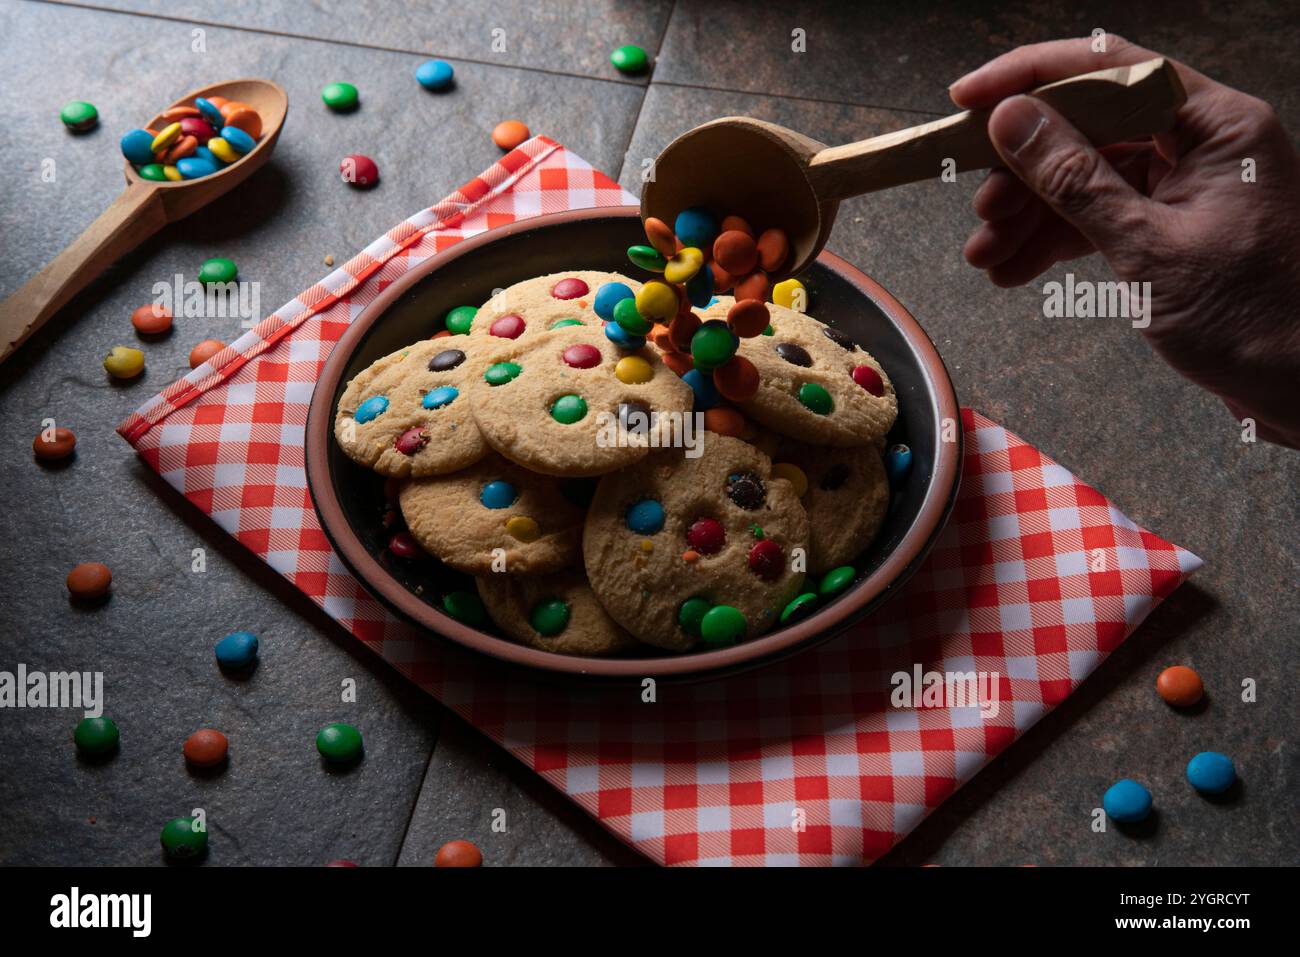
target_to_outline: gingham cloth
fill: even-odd
[[[697,686],[660,685],[655,703],[643,703],[639,689],[578,695],[518,677],[428,637],[393,616],[361,587],[333,552],[317,521],[305,482],[303,440],[308,403],[322,363],[349,323],[387,285],[427,257],[485,229],[544,212],[636,202],[609,178],[547,138],[536,136],[436,206],[414,215],[131,415],[117,430],[160,475],[375,652],[524,762],[626,842],[663,864],[856,864],[877,859],[983,766],[1071,693],[1200,562],[1196,556],[1138,527],[1095,490],[1010,432],[970,410],[962,411],[966,449],[962,490],[948,527],[909,584],[877,613],[832,642],[762,671]],[[977,707],[892,707],[890,675],[916,666],[932,672],[995,672],[999,713],[984,719]]]

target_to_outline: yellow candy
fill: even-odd
[[[668,282],[677,283],[685,283],[694,277],[702,267],[704,262],[704,254],[696,247],[685,247],[669,260],[664,269],[664,277]]]
[[[240,154],[236,152],[232,146],[225,140],[219,137],[213,137],[207,141],[207,147],[214,155],[224,163],[232,163],[239,159]]]
[[[141,350],[122,346],[115,346],[104,360],[103,365],[107,372],[115,378],[128,379],[138,376],[144,370],[144,354]]]
[[[615,374],[619,381],[625,384],[639,384],[647,382],[653,377],[654,371],[650,363],[645,359],[639,356],[625,356],[616,363]]]
[[[165,178],[169,181],[181,181],[183,178],[176,166],[172,165],[165,165],[163,168]]]
[[[645,553],[649,553],[653,552],[654,546],[653,541],[649,539],[643,539],[640,544],[641,551]]]
[[[654,320],[667,322],[677,314],[679,302],[677,294],[673,287],[662,281],[652,280],[645,283],[640,291],[635,294],[636,307],[641,316]]]
[[[174,143],[181,135],[181,124],[178,122],[170,124],[166,127],[156,136],[151,145],[151,149],[155,152],[168,147]]]
[[[529,543],[537,540],[540,536],[540,529],[537,522],[529,516],[514,516],[507,521],[505,526],[507,533],[520,542]]]
[[[791,484],[797,497],[802,497],[808,489],[808,481],[804,472],[797,466],[791,463],[778,463],[773,465],[771,472],[772,477],[786,480]]]
[[[772,290],[772,301],[776,304],[800,312],[806,312],[807,306],[807,290],[799,280],[791,278],[776,284]]]

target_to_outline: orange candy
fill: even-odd
[[[725,270],[733,275],[743,275],[752,272],[758,263],[758,249],[753,237],[738,230],[731,230],[720,234],[713,244],[714,260]]]
[[[729,407],[720,406],[704,411],[704,425],[706,429],[725,436],[740,437],[744,434],[747,424],[745,419],[738,410]]]
[[[190,106],[176,106],[165,111],[160,115],[163,122],[167,124],[189,117],[200,117],[201,113],[196,107]]]
[[[777,227],[764,231],[757,241],[757,249],[761,268],[769,272],[775,271],[784,263],[789,251],[789,241],[785,232]]]
[[[735,281],[734,277],[715,261],[708,264],[714,276],[714,288],[716,293],[724,293],[732,289]]]
[[[768,326],[770,319],[766,304],[759,299],[740,299],[728,310],[727,322],[732,331],[741,338],[750,338],[760,335]]]
[[[176,161],[194,153],[199,145],[196,136],[187,135],[181,137],[165,154],[163,162],[169,165],[175,165]]]
[[[720,225],[720,232],[737,231],[744,233],[752,238],[754,234],[753,230],[746,220],[738,216],[730,215],[723,218]]]
[[[220,340],[210,339],[201,342],[192,349],[189,356],[189,362],[191,369],[198,368],[226,347]]]
[[[434,862],[434,867],[482,867],[483,859],[482,854],[479,848],[469,841],[459,840],[446,843],[437,851]]]
[[[451,330],[444,329],[437,332],[429,338],[435,339],[452,336]]]
[[[510,150],[517,147],[530,138],[531,134],[528,127],[523,123],[517,120],[505,120],[498,124],[492,132],[493,143],[503,150]]]
[[[672,351],[666,351],[660,356],[664,363],[676,374],[680,377],[694,368],[693,358],[687,353]]]
[[[156,335],[167,332],[172,328],[173,316],[171,312],[155,304],[138,307],[132,314],[131,321],[134,328],[140,333],[146,335]]]
[[[755,270],[734,284],[734,295],[737,300],[750,299],[765,300],[768,294],[770,283],[768,276],[761,270]]]
[[[759,387],[759,374],[752,361],[735,354],[731,359],[714,370],[713,378],[714,384],[723,397],[735,402],[743,402],[754,397]]]
[[[66,579],[66,587],[74,598],[84,601],[92,601],[105,597],[111,585],[112,577],[110,569],[101,563],[92,562],[79,564],[70,571]]]
[[[1202,680],[1197,672],[1185,666],[1172,666],[1161,672],[1157,679],[1156,686],[1159,695],[1169,704],[1179,707],[1187,707],[1195,704],[1202,698],[1204,691]]]
[[[215,95],[206,97],[209,103],[210,103],[220,111],[225,106],[230,102],[227,98]]]
[[[646,337],[657,346],[661,351],[666,352],[675,351],[675,347],[671,340],[669,327],[661,323],[655,323]]]
[[[200,729],[188,737],[183,746],[183,753],[186,760],[192,765],[199,768],[215,767],[226,760],[228,749],[228,740],[224,734],[214,729]]]
[[[255,140],[259,139],[262,133],[262,121],[260,115],[248,105],[243,103],[233,102],[220,107],[221,112],[227,126],[235,127],[242,130]]]
[[[647,217],[644,223],[644,227],[647,238],[652,247],[667,259],[671,259],[675,255],[678,248],[678,242],[671,228],[660,219],[653,217]]]
[[[46,429],[39,432],[33,441],[32,445],[34,454],[37,458],[47,461],[63,460],[74,453],[76,444],[76,436],[71,430],[64,428],[54,428],[52,441],[47,441]]]

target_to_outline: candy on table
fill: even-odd
[[[217,354],[226,348],[226,344],[220,340],[212,339],[200,341],[189,353],[188,361],[191,369],[195,369],[207,362]]]
[[[639,46],[632,44],[628,44],[615,49],[610,56],[610,63],[623,74],[635,74],[643,72],[648,64],[648,58],[645,50]]]
[[[491,134],[494,144],[502,150],[512,150],[528,140],[531,135],[529,128],[520,121],[511,119],[502,121],[496,125]]]
[[[132,312],[131,323],[138,333],[145,335],[158,335],[170,331],[173,323],[173,315],[169,310],[155,303],[139,307]]]
[[[192,733],[185,741],[182,749],[185,760],[196,768],[213,768],[219,766],[226,760],[228,751],[228,740],[223,733],[214,729],[205,728]]]
[[[103,362],[104,369],[114,378],[123,380],[135,378],[144,371],[144,353],[140,350],[124,346],[114,346]]]
[[[102,757],[117,751],[120,741],[120,731],[112,719],[101,716],[83,718],[76,726],[73,737],[78,752],[87,757]]]
[[[433,59],[421,63],[415,72],[416,79],[424,88],[433,91],[441,91],[450,87],[454,79],[454,68],[445,61]]]
[[[483,859],[481,850],[471,842],[463,840],[455,840],[442,845],[436,853],[434,861],[434,867],[482,867]]]
[[[335,82],[327,85],[322,89],[321,97],[326,106],[336,112],[347,112],[356,109],[359,104],[359,94],[357,89],[353,84],[344,82]]]
[[[206,828],[201,822],[191,817],[178,817],[168,822],[163,828],[160,835],[161,846],[169,859],[181,861],[198,859],[207,851],[208,839]]]
[[[32,443],[33,453],[39,459],[46,461],[56,461],[66,459],[74,453],[77,440],[75,434],[69,429],[58,427],[53,429],[44,429],[36,435]]]
[[[1219,752],[1200,752],[1190,760],[1186,769],[1186,775],[1189,782],[1200,794],[1219,795],[1225,793],[1235,784],[1237,777],[1234,764],[1228,756]]]
[[[1103,809],[1107,816],[1118,823],[1127,824],[1139,823],[1148,817],[1152,804],[1152,797],[1147,788],[1130,779],[1122,779],[1111,786],[1103,795]]]
[[[359,866],[356,862],[346,859],[337,859],[327,862],[324,866],[328,868],[355,868]]]
[[[233,260],[223,257],[214,257],[206,260],[201,264],[198,276],[199,281],[206,285],[233,282],[238,274],[238,269]]]
[[[247,631],[236,631],[227,635],[216,643],[214,650],[218,665],[223,669],[235,671],[247,668],[257,661],[259,648],[259,641],[256,635]]]
[[[98,113],[96,108],[90,103],[83,101],[71,101],[63,106],[60,113],[60,118],[66,127],[75,132],[84,132],[94,128],[98,122]]]
[[[68,591],[74,599],[85,602],[95,601],[103,598],[109,591],[112,580],[111,570],[104,564],[95,562],[77,564],[68,574],[65,582]]]
[[[1179,707],[1190,707],[1200,701],[1204,692],[1203,682],[1198,673],[1187,666],[1172,666],[1163,670],[1157,678],[1156,685],[1159,696],[1170,704]]]
[[[327,762],[337,765],[353,764],[361,758],[364,750],[361,733],[354,726],[344,723],[332,723],[321,729],[316,738],[316,747],[318,751]]]
[[[356,188],[369,188],[377,184],[379,180],[379,169],[373,160],[363,154],[348,154],[340,163],[340,170],[342,181]]]

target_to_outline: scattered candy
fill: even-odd
[[[753,238],[755,233],[748,222],[741,217],[734,215],[728,215],[723,218],[720,224],[720,232],[724,232],[736,230],[744,233]]]
[[[483,859],[482,852],[471,841],[457,840],[446,843],[440,847],[435,856],[434,867],[482,867]]]
[[[198,275],[199,281],[206,285],[233,282],[238,274],[237,266],[232,260],[222,257],[215,257],[206,260],[202,263]]]
[[[1179,707],[1189,707],[1200,701],[1204,692],[1202,680],[1197,672],[1185,666],[1172,666],[1162,671],[1157,679],[1156,685],[1159,695],[1169,704]]]
[[[1222,794],[1231,788],[1237,779],[1234,764],[1228,756],[1220,753],[1207,751],[1199,753],[1192,758],[1187,765],[1186,774],[1188,781],[1199,793],[1214,795]]]
[[[727,324],[736,335],[742,338],[752,338],[760,335],[770,322],[767,306],[760,300],[754,299],[738,300],[727,312]]]
[[[605,325],[604,331],[607,338],[621,349],[630,350],[636,350],[642,348],[645,344],[645,337],[631,334],[619,322],[610,322]]]
[[[46,429],[38,433],[34,439],[32,445],[34,455],[39,459],[46,461],[55,461],[65,459],[73,454],[76,444],[76,436],[70,429],[56,427],[50,435],[50,430]]]
[[[448,312],[444,320],[444,327],[454,335],[468,334],[477,313],[477,308],[472,306],[458,306]]]
[[[451,617],[466,624],[477,627],[486,623],[487,619],[486,610],[477,594],[463,591],[454,591],[447,594],[443,600],[443,609]]]
[[[636,45],[629,44],[620,47],[613,51],[610,58],[612,65],[623,74],[634,74],[643,72],[646,68],[648,63],[648,58],[645,50]]]
[[[523,123],[517,120],[505,120],[498,124],[492,131],[492,140],[497,147],[503,150],[511,150],[517,147],[530,138],[531,134],[529,128]]]
[[[703,420],[705,429],[720,435],[735,437],[740,437],[744,434],[746,427],[746,421],[741,413],[731,407],[717,407],[704,411]]]
[[[739,339],[723,320],[711,320],[702,324],[691,340],[690,352],[697,369],[706,371],[715,369],[733,357],[739,344]]]
[[[1122,779],[1111,786],[1103,795],[1103,808],[1107,816],[1118,823],[1137,823],[1147,819],[1152,805],[1152,796],[1145,787],[1129,779]]]
[[[98,122],[98,113],[96,108],[90,103],[83,101],[71,101],[63,106],[60,113],[60,119],[69,129],[78,132],[88,131],[96,126]]]
[[[454,68],[448,63],[441,60],[428,60],[418,66],[415,72],[416,79],[425,89],[436,91],[446,90],[452,83],[454,78]]]
[[[259,641],[256,635],[247,631],[237,631],[229,634],[216,643],[214,650],[217,661],[221,668],[229,670],[238,670],[246,668],[257,660],[259,648]]]
[[[692,306],[699,308],[707,308],[712,302],[715,289],[713,272],[711,268],[701,268],[686,284],[686,291],[688,300]]]
[[[653,324],[641,311],[635,299],[624,299],[617,304],[614,311],[615,321],[619,327],[631,337],[641,338],[651,331]]]
[[[713,259],[731,275],[747,275],[754,270],[758,262],[758,250],[754,239],[748,234],[734,230],[720,234],[713,245]]]
[[[531,627],[543,637],[552,637],[561,633],[567,626],[570,616],[569,606],[562,600],[557,598],[539,600],[530,613],[529,619]]]
[[[700,637],[705,647],[716,648],[724,647],[734,644],[745,635],[747,625],[743,614],[736,608],[725,605],[715,605],[704,614],[700,622]]]
[[[853,581],[856,576],[856,570],[851,566],[840,566],[825,573],[818,586],[818,594],[824,598],[837,594],[847,588]]]
[[[652,247],[661,255],[666,258],[670,258],[676,254],[677,248],[676,236],[668,225],[658,218],[652,217],[647,217],[643,224],[647,239]]]
[[[884,458],[884,464],[891,488],[897,490],[906,480],[912,465],[912,452],[908,446],[901,444],[896,444],[887,451]]]
[[[192,860],[201,857],[207,850],[208,838],[206,829],[192,817],[179,817],[168,822],[163,828],[160,835],[161,845],[167,857],[174,860]]]
[[[144,353],[140,350],[124,346],[115,346],[103,361],[103,366],[108,373],[115,378],[124,380],[134,378],[143,373],[145,362]]]
[[[326,85],[321,92],[321,97],[326,106],[336,112],[346,112],[356,109],[359,103],[359,94],[357,89],[353,84],[344,82],[337,82]]]
[[[371,188],[379,182],[379,171],[377,166],[371,158],[362,154],[348,154],[340,163],[340,170],[342,181],[356,188]]]
[[[187,762],[197,768],[211,768],[219,765],[226,760],[228,751],[228,740],[224,734],[214,729],[200,729],[189,736],[183,744],[183,754]]]
[[[120,733],[116,723],[109,718],[101,717],[84,718],[76,725],[73,738],[76,748],[83,755],[89,757],[101,757],[117,750],[120,742]]]
[[[188,360],[191,369],[195,369],[207,362],[217,354],[227,347],[224,342],[214,339],[208,339],[200,342],[190,352]]]
[[[635,296],[634,300],[622,300],[615,309],[615,319],[619,319],[619,308],[626,308],[626,303],[633,302],[636,312],[642,317],[667,322],[677,315],[679,306],[678,296],[673,286],[663,280],[649,280]],[[638,334],[644,334],[639,330],[628,330]]]
[[[362,756],[363,750],[362,736],[357,728],[345,723],[334,723],[323,727],[316,737],[316,749],[329,763],[339,765],[355,763]]]
[[[765,300],[769,292],[770,282],[766,274],[760,270],[755,270],[743,278],[736,280],[733,287],[733,293],[737,299],[752,299]]]
[[[146,335],[157,335],[167,332],[172,328],[173,316],[170,311],[156,304],[152,304],[139,307],[132,313],[131,321],[134,328],[140,333]]]

